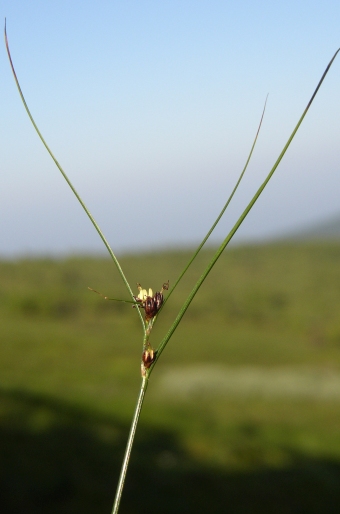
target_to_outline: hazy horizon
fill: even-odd
[[[309,240],[319,240],[340,239],[340,214],[334,217],[315,221],[315,223],[298,226],[293,226],[291,230],[285,230],[279,233],[269,233],[265,235],[253,236],[248,237],[244,235],[240,237],[235,236],[230,243],[228,247],[234,247],[248,245],[259,245],[294,241],[295,242]],[[0,252],[0,260],[11,260],[37,258],[52,258],[85,257],[110,257],[106,249],[102,243],[93,248],[70,248],[58,250],[25,251],[15,252]],[[121,246],[115,247],[111,245],[114,252],[117,256],[124,256],[138,254],[145,254],[153,252],[159,253],[170,251],[191,251],[197,247],[201,240],[193,241],[189,243],[183,241],[181,242],[174,240],[159,245]],[[324,238],[318,230],[332,225],[335,221],[339,223],[339,235],[329,234],[326,233]],[[205,248],[216,247],[223,240],[214,237],[206,243]]]

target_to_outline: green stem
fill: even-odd
[[[79,195],[73,185],[57,160],[50,149],[39,130],[28,107],[23,94],[15,71],[10,52],[9,47],[6,29],[6,19],[4,32],[6,48],[15,81],[22,101],[26,111],[40,139],[64,178],[92,223],[103,242],[116,266],[121,277],[126,286],[131,297],[133,300],[133,292],[121,267],[118,260],[101,230]],[[145,326],[142,314],[139,309],[136,309],[141,320],[144,332],[145,332]]]
[[[121,469],[119,480],[117,487],[116,494],[113,506],[112,514],[117,514],[118,512],[122,494],[132,448],[137,427],[143,403],[146,391],[148,384],[148,374],[142,378],[141,386],[137,402],[135,409],[133,418],[127,443],[124,457]]]
[[[157,349],[156,359],[155,360],[149,371],[149,376],[161,354],[181,320],[193,299],[204,281],[228,244],[246,217],[264,189],[280,163],[302,122],[333,62],[340,50],[340,47],[335,53],[333,57],[329,63],[318,84],[302,115],[282,151],[266,178],[253,197],[237,221],[234,226],[216,252],[184,303],[178,315]]]

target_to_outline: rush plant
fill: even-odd
[[[120,299],[103,297],[107,300],[121,301],[134,304],[136,315],[140,318],[141,328],[141,384],[129,434],[113,506],[112,514],[118,513],[121,498],[125,481],[137,426],[151,374],[165,348],[204,281],[252,208],[271,178],[283,158],[307,113],[319,89],[340,49],[335,52],[301,116],[282,150],[267,176],[256,192],[231,230],[223,240],[208,264],[199,277],[168,330],[160,341],[151,341],[153,327],[162,311],[166,306],[167,301],[198,254],[207,241],[229,205],[243,177],[253,153],[257,141],[263,118],[266,105],[264,106],[261,118],[248,158],[236,184],[225,204],[208,232],[175,282],[171,286],[166,280],[155,294],[151,289],[145,289],[139,284],[135,295],[116,256],[94,218],[79,195],[44,139],[35,122],[27,105],[16,74],[9,49],[5,22],[5,43],[14,78],[22,101],[26,111],[40,139],[90,220],[110,255],[126,287],[130,299]]]

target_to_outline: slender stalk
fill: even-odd
[[[6,27],[6,18],[5,21],[4,36],[8,56],[13,74],[20,96],[30,120],[40,139],[64,178],[92,223],[107,249],[131,297],[133,300],[133,292],[121,267],[118,260],[103,233],[92,215],[79,195],[71,182],[54,155],[47,144],[37,126],[30,111],[26,102],[17,77],[12,60],[9,48]],[[144,332],[145,332],[145,326],[142,314],[139,309],[136,309],[142,323]]]
[[[322,76],[315,90],[304,111],[282,151],[266,178],[253,197],[229,233],[216,252],[201,276],[188,296],[175,320],[158,347],[155,360],[150,369],[149,374],[150,374],[166,345],[170,339],[199,289],[222,253],[246,217],[264,189],[280,163],[301,124],[311,105],[320,87],[340,49],[340,47],[335,53]]]
[[[174,284],[169,291],[164,301],[162,309],[169,298],[188,269],[214,230],[230,203],[235,193],[238,188],[247,168],[253,153],[258,137],[261,127],[266,107],[268,95],[267,95],[263,109],[260,121],[255,138],[252,145],[251,149],[244,167],[233,190],[224,206],[215,221],[202,241],[177,279]]]
[[[148,384],[148,374],[144,377],[142,377],[141,387],[139,393],[130,430],[120,474],[113,506],[112,514],[117,514],[118,512],[122,494],[132,448],[137,427],[143,403]]]

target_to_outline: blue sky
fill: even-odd
[[[4,0],[1,5],[2,18],[7,17],[7,30],[13,60],[26,100],[43,135],[103,230],[114,250],[120,252],[166,246],[195,244],[202,238],[224,203],[244,164],[253,140],[267,93],[269,97],[263,126],[255,153],[241,188],[216,233],[214,242],[224,237],[273,164],[300,116],[330,59],[340,45],[340,5],[339,1],[191,1],[62,1],[55,2]],[[0,256],[61,253],[102,250],[102,243],[34,132],[18,96],[4,46],[0,56],[1,78],[1,121]],[[338,57],[292,145],[269,185],[240,230],[235,240],[269,237],[340,213],[340,61]]]

